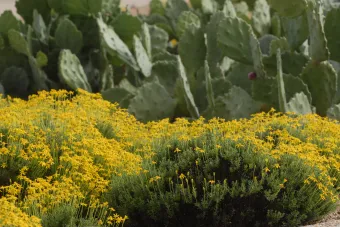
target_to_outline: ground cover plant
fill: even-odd
[[[276,113],[272,111],[255,115],[250,119],[227,121],[215,118],[207,121],[202,118],[191,122],[181,117],[171,124],[168,119],[144,124],[116,105],[102,99],[100,94],[91,94],[81,89],[76,93],[53,90],[49,92],[44,91],[30,97],[28,101],[12,98],[0,99],[1,142],[0,147],[0,183],[1,203],[0,226],[123,226],[166,226],[204,226],[297,226],[320,217],[334,209],[339,198],[340,158],[339,150],[340,142],[338,122],[314,114],[302,115]]]
[[[151,15],[134,17],[127,11],[120,9],[120,0],[103,0],[95,1],[72,0],[63,2],[47,0],[19,0],[16,4],[18,13],[24,18],[24,22],[19,22],[8,10],[0,18],[0,76],[0,80],[5,94],[23,98],[40,90],[61,89],[75,90],[79,88],[95,93],[100,92],[106,100],[117,102],[131,113],[139,120],[144,122],[169,118],[183,117],[197,119],[202,116],[208,119],[217,116],[228,120],[248,117],[252,114],[274,108],[283,112],[290,111],[301,113],[315,112],[320,115],[339,119],[339,105],[338,76],[340,61],[338,54],[339,42],[338,21],[340,17],[339,0],[300,0],[296,1],[256,0],[241,1],[223,0],[191,0],[189,4],[182,0],[170,0],[166,1],[154,0],[150,2]]]

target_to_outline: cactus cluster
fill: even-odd
[[[64,88],[75,90],[81,88],[91,92],[101,92],[104,98],[112,102],[117,102],[142,121],[181,117],[193,118],[204,117],[222,117],[228,120],[247,117],[254,113],[274,108],[283,112],[295,112],[299,114],[312,113],[339,119],[340,92],[338,76],[340,72],[339,38],[340,3],[336,0],[253,0],[243,1],[221,0],[191,0],[189,5],[183,0],[152,0],[150,4],[151,14],[134,16],[127,12],[120,11],[120,0],[85,1],[81,0],[69,0],[67,4],[62,4],[57,1],[37,0],[19,0],[16,4],[19,13],[24,18],[25,23],[20,22],[9,10],[0,15],[0,77],[1,93],[24,98],[40,90]]]

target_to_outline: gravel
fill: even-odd
[[[340,201],[336,210],[336,211],[328,215],[318,222],[316,223],[312,223],[308,225],[304,225],[303,227],[340,227]]]

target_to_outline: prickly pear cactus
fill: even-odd
[[[309,102],[307,96],[302,92],[298,93],[297,92],[287,104],[287,112],[293,112],[297,114],[308,114],[313,113],[313,111],[312,107]]]
[[[279,109],[281,112],[286,113],[287,111],[287,104],[285,90],[285,85],[283,79],[282,66],[281,51],[279,47],[276,52],[277,64],[277,75],[276,75],[278,90],[279,108]]]
[[[153,82],[149,83],[146,83],[141,87],[137,90],[136,96],[130,100],[130,104],[127,110],[134,115],[139,120],[143,122],[147,122],[153,120],[160,120],[166,118],[170,118],[173,116],[176,104],[176,100],[171,97],[164,87],[157,82]]]
[[[178,69],[177,62],[167,61],[158,61],[153,64],[152,71],[152,76],[157,78],[160,84],[164,86],[164,87],[170,95],[174,97],[175,96],[176,82],[180,77],[179,78],[179,73]]]
[[[12,48],[18,52],[27,56],[29,56],[31,55],[31,51],[28,43],[24,37],[21,33],[13,29],[10,29],[8,32],[8,36],[9,42]]]
[[[215,117],[220,117],[228,120],[244,118],[249,118],[251,114],[258,112],[260,109],[260,103],[253,100],[251,96],[245,91],[239,87],[233,86],[228,93],[218,97],[215,101],[215,108],[205,111],[204,116],[208,118]]]
[[[309,35],[309,33],[308,22],[306,13],[305,13],[301,15],[301,16],[293,18],[281,17],[282,25],[284,32],[286,38],[292,50],[295,50],[303,44],[307,39]]]
[[[139,68],[135,59],[126,45],[119,37],[112,28],[105,24],[102,18],[98,18],[97,21],[100,30],[100,34],[104,45],[108,52],[113,56],[117,55],[119,58],[129,65],[134,69],[138,71],[140,69]]]
[[[101,94],[104,100],[110,101],[112,103],[117,103],[119,104],[121,108],[128,108],[128,105],[125,104],[129,104],[130,100],[135,96],[126,90],[126,89],[116,87],[118,88],[111,88],[101,92]]]
[[[183,11],[180,15],[177,22],[176,31],[179,38],[184,34],[187,29],[197,29],[201,27],[201,23],[200,19],[197,15],[190,11]]]
[[[161,28],[158,27],[154,25],[148,25],[149,29],[151,41],[152,52],[152,56],[161,51],[165,51],[167,47],[169,38],[169,36],[167,32]]]
[[[102,73],[101,78],[101,91],[106,91],[104,90],[110,89],[114,87],[114,73],[112,65],[107,65],[107,66],[104,72]]]
[[[198,109],[195,103],[194,97],[193,97],[188,79],[186,74],[185,69],[179,56],[177,56],[178,62],[177,61],[178,66],[178,70],[180,75],[181,81],[181,87],[183,92],[183,96],[184,96],[186,102],[187,108],[189,112],[193,118],[199,118],[200,116],[199,110]]]
[[[330,108],[328,109],[327,113],[327,117],[332,118],[330,119],[335,119],[339,121],[340,121],[340,104],[336,105],[334,105]]]
[[[87,77],[81,64],[77,56],[71,53],[70,50],[63,50],[60,52],[59,61],[59,74],[60,80],[66,84],[71,88],[75,90],[79,88],[83,89],[89,92],[92,90],[87,78]]]
[[[5,10],[0,16],[0,33],[7,35],[8,31],[12,29],[17,31],[20,30],[20,24],[17,18],[14,16],[12,11],[8,10]]]
[[[236,61],[241,62],[247,64],[252,64],[253,62],[251,49],[250,38],[253,34],[250,25],[243,20],[237,17],[233,18],[231,17],[227,17],[220,22],[217,37],[218,42],[223,53],[223,54]]]
[[[271,25],[271,21],[270,8],[266,0],[257,0],[255,3],[254,9],[252,15],[252,24],[254,29],[258,34],[262,35],[267,34],[269,30]]]
[[[339,36],[340,26],[340,22],[339,24],[340,18],[340,8],[335,8],[328,12],[325,21],[325,33],[327,40],[327,44],[329,48],[330,52],[330,59],[336,61],[340,62],[340,51],[339,53],[340,47]]]
[[[204,65],[204,61],[206,56],[206,49],[205,42],[204,33],[202,29],[187,29],[183,36],[182,37],[179,43],[178,51],[182,61],[187,73],[189,81],[191,86],[193,86],[192,79],[193,76],[202,65]]]
[[[306,83],[311,93],[312,97],[312,105],[316,107],[316,113],[322,116],[327,116],[327,110],[332,106],[333,102],[337,89],[337,76],[336,72],[330,63],[325,61],[318,64],[314,64],[311,60],[302,72],[301,77],[305,84]]]
[[[137,61],[138,64],[141,70],[141,71],[145,77],[149,77],[151,76],[152,64],[147,52],[144,47],[140,39],[136,36],[134,36],[134,48]]]
[[[318,4],[309,4],[309,6],[307,12],[308,23],[310,36],[309,37],[310,41],[309,48],[309,54],[310,56],[314,62],[319,62],[324,61],[329,59],[329,54],[330,56],[329,50],[327,46],[327,41],[325,36],[324,29],[323,17],[322,8],[319,2],[317,1],[315,2]]]
[[[211,16],[210,22],[207,24],[206,31],[206,41],[207,45],[206,46],[207,50],[207,54],[206,58],[207,58],[210,69],[212,72],[216,71],[216,68],[223,58],[223,54],[218,45],[217,38],[218,27],[220,22],[225,18],[225,14],[222,12],[218,12]],[[216,73],[212,73],[213,76]]]
[[[63,19],[59,24],[55,32],[55,40],[57,45],[62,49],[68,49],[72,51],[72,53],[77,54],[81,49],[83,45],[83,37],[82,32],[78,30],[76,26],[71,20],[67,19]]]
[[[208,104],[209,108],[214,108],[215,106],[215,102],[214,93],[212,85],[212,82],[210,74],[208,62],[206,60],[204,63],[204,67],[205,79],[206,89]]]
[[[299,16],[306,10],[307,6],[307,0],[288,0],[284,1],[280,0],[268,0],[269,5],[275,10],[282,16],[289,17],[295,17]]]
[[[6,89],[6,94],[11,96],[18,97],[25,97],[26,94],[27,96],[29,85],[30,83],[29,78],[25,70],[24,69],[13,66],[8,68],[0,75],[0,82]]]

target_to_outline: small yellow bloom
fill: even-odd
[[[215,181],[214,180],[210,180],[209,183],[211,184],[215,184]]]
[[[177,147],[174,151],[175,153],[179,153],[181,150],[178,148]]]
[[[170,42],[171,47],[173,48],[177,46],[178,42],[176,39],[172,39]]]
[[[267,167],[265,167],[264,170],[266,173],[271,171],[270,170],[268,167]]]

